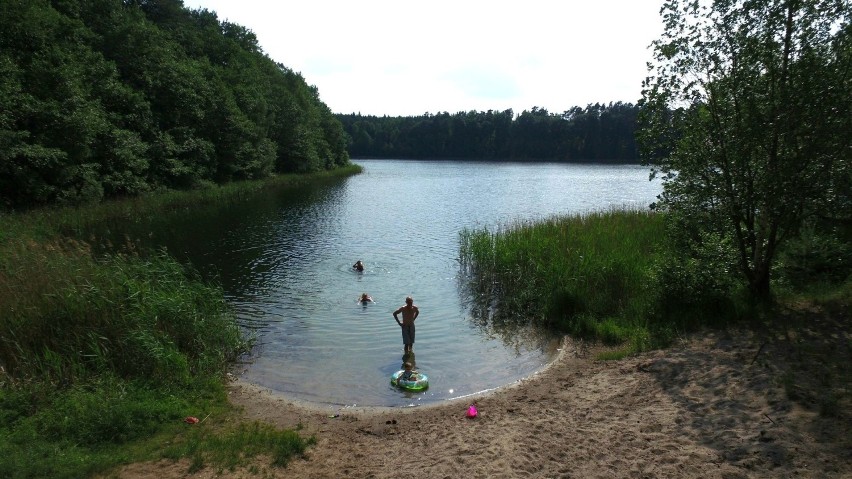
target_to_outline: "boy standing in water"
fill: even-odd
[[[413,298],[409,295],[405,300],[406,304],[395,311],[393,313],[394,318],[401,328],[404,347],[404,352],[408,353],[412,351],[415,335],[415,330],[414,321],[419,315],[419,308],[413,304]],[[402,313],[402,321],[401,323],[398,317],[398,313]]]

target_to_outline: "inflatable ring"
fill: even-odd
[[[405,370],[399,370],[391,376],[390,383],[392,385],[408,391],[421,391],[428,388],[428,379],[427,375],[420,372],[416,373],[416,379],[412,380],[405,380],[400,378],[404,371]]]

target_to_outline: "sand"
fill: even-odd
[[[484,395],[414,408],[343,408],[338,418],[329,418],[329,408],[301,404],[236,380],[231,386],[231,401],[244,409],[245,419],[266,421],[284,428],[300,428],[303,434],[316,436],[317,442],[304,457],[295,459],[285,468],[271,467],[267,458],[259,458],[250,468],[221,472],[208,467],[190,476],[187,461],[134,464],[119,471],[120,477],[165,479],[175,477],[386,478],[410,477],[427,478],[773,478],[801,477],[830,478],[852,477],[852,429],[845,399],[835,417],[821,417],[815,404],[808,404],[806,394],[793,401],[782,380],[790,353],[791,337],[769,339],[744,331],[700,333],[670,348],[616,361],[595,361],[593,349],[566,339],[560,355],[549,367],[522,381]],[[850,335],[841,328],[827,347],[849,354]],[[480,416],[471,420],[464,416],[471,402],[475,400]]]

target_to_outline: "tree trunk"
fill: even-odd
[[[766,303],[770,302],[772,298],[770,286],[770,271],[768,262],[762,262],[756,266],[752,275],[749,276],[749,288],[752,298],[762,303]]]

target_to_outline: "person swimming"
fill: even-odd
[[[360,303],[364,303],[365,304],[369,302],[374,302],[374,301],[371,296],[366,293],[362,293],[362,294],[359,298],[358,302]]]
[[[362,272],[364,271],[364,266],[361,260],[357,260],[355,264],[351,267],[357,271]]]

